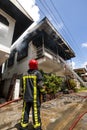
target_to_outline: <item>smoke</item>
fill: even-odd
[[[34,21],[33,25],[32,23],[31,26],[17,39],[11,47],[11,51],[15,49],[16,47],[16,51],[20,51],[23,47],[24,49],[25,42],[24,44],[24,40],[27,38],[30,38],[30,34],[28,34],[28,30],[34,27],[37,23],[40,18],[39,9],[37,5],[36,7],[35,0],[17,0],[27,12],[33,19]],[[36,32],[33,33],[33,34],[34,35]]]
[[[17,44],[16,47],[16,51],[22,52],[21,51],[22,49],[23,51],[23,49],[28,47],[28,45],[27,41],[23,41],[21,44]]]
[[[23,7],[27,12],[33,19],[35,22],[39,20],[40,18],[39,9],[37,5],[35,4],[35,0],[18,0],[18,1]]]

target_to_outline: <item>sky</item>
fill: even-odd
[[[72,66],[74,68],[80,68],[85,67],[86,69],[87,61],[87,14],[86,16],[87,10],[87,0],[18,0],[27,12],[28,12],[35,22],[34,21],[34,25],[38,23],[40,21],[46,16],[57,30],[62,36],[64,39],[69,45],[73,50],[75,53],[75,58],[73,58],[68,61]]]

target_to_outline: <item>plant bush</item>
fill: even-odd
[[[44,83],[46,86],[47,92],[50,93],[54,93],[54,94],[58,92],[61,88],[62,82],[62,78],[57,76],[53,74],[47,75],[49,74],[44,74]]]
[[[75,91],[76,92],[77,91],[76,84],[75,80],[73,79],[69,79],[69,89],[71,89]]]
[[[54,74],[48,74],[44,73],[41,69],[41,73],[43,74],[44,79],[44,83],[46,87],[47,93],[53,93],[54,94],[58,92],[59,91],[70,90],[74,90],[75,93],[77,91],[76,84],[75,80],[73,79],[65,79],[61,77],[59,77]]]

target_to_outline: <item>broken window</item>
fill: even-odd
[[[37,57],[35,58],[39,58],[43,56],[43,52],[42,41],[43,38],[41,37],[44,35],[40,34],[38,35],[32,40],[34,45],[36,46],[36,51]]]
[[[17,61],[19,61],[28,56],[28,43],[25,41],[24,41],[18,46],[17,51],[18,49],[17,54]]]
[[[14,64],[15,56],[15,52],[11,52],[11,53],[8,59],[8,65],[6,66],[10,67]]]

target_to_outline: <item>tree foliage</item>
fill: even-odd
[[[74,79],[70,79],[69,82],[70,89],[74,90],[74,91],[78,90],[76,88],[76,83]]]
[[[44,73],[41,69],[41,73],[43,74],[44,79],[44,83],[46,87],[47,93],[54,93],[54,94],[58,92],[59,91],[72,90],[77,91],[76,84],[75,80],[70,78],[67,78],[59,77],[54,74],[48,74]]]
[[[54,93],[58,92],[61,88],[62,82],[62,78],[57,76],[53,74],[47,75],[48,74],[44,74],[44,83],[46,86],[48,94],[49,93]]]

